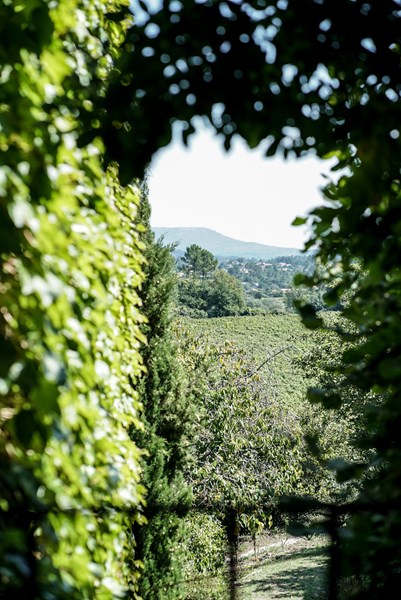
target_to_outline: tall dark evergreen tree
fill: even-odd
[[[149,223],[150,213],[147,181],[142,184],[141,204],[138,218],[143,227],[142,240],[145,245],[145,282],[142,288],[142,311],[148,321],[141,326],[148,342],[141,349],[146,371],[140,383],[139,392],[143,408],[144,429],[142,433],[132,432],[136,443],[147,451],[143,463],[143,481],[147,489],[145,516],[148,524],[136,529],[137,556],[143,563],[143,570],[140,582],[140,595],[147,600],[168,600],[182,597],[180,541],[183,531],[183,516],[190,504],[190,492],[183,480],[182,471],[186,458],[184,442],[190,417],[190,407],[183,396],[182,379],[171,329],[173,303],[176,281],[174,262],[169,249],[156,240]]]

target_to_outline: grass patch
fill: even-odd
[[[276,542],[260,549],[258,561],[247,552],[243,558],[240,557],[241,573],[238,585],[238,600],[323,600],[327,594],[326,579],[328,542],[323,538],[314,538],[310,540],[292,538],[290,544],[286,544],[284,539],[282,544]]]

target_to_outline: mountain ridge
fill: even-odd
[[[166,244],[177,244],[175,254],[182,254],[189,245],[196,244],[206,249],[219,258],[244,258],[267,259],[274,258],[280,256],[287,256],[300,254],[301,250],[297,248],[293,248],[274,246],[251,242],[242,241],[222,234],[208,228],[200,227],[151,227],[157,238],[163,237]]]

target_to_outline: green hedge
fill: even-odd
[[[77,145],[82,131],[80,113],[82,105],[88,110],[101,92],[125,27],[117,11],[126,3],[61,0],[57,3],[33,0],[22,3],[3,2],[0,8],[0,24],[7,42],[0,52],[3,66],[0,72],[0,251],[1,255],[0,314],[0,499],[0,594],[34,598],[118,598],[129,585],[135,591],[138,572],[129,531],[130,522],[141,519],[140,452],[127,434],[130,426],[140,427],[140,404],[133,387],[142,370],[138,349],[142,340],[138,290],[142,280],[142,246],[132,225],[139,200],[135,186],[120,187],[114,166],[105,171],[102,166],[103,144]]]

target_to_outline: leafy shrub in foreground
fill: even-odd
[[[199,512],[191,512],[186,518],[186,528],[188,533],[183,543],[183,548],[186,559],[184,566],[185,586],[185,596],[187,600],[202,600],[206,597],[212,600],[225,600],[227,596],[226,566],[225,561],[227,549],[227,542],[226,533],[221,522],[215,515]]]

